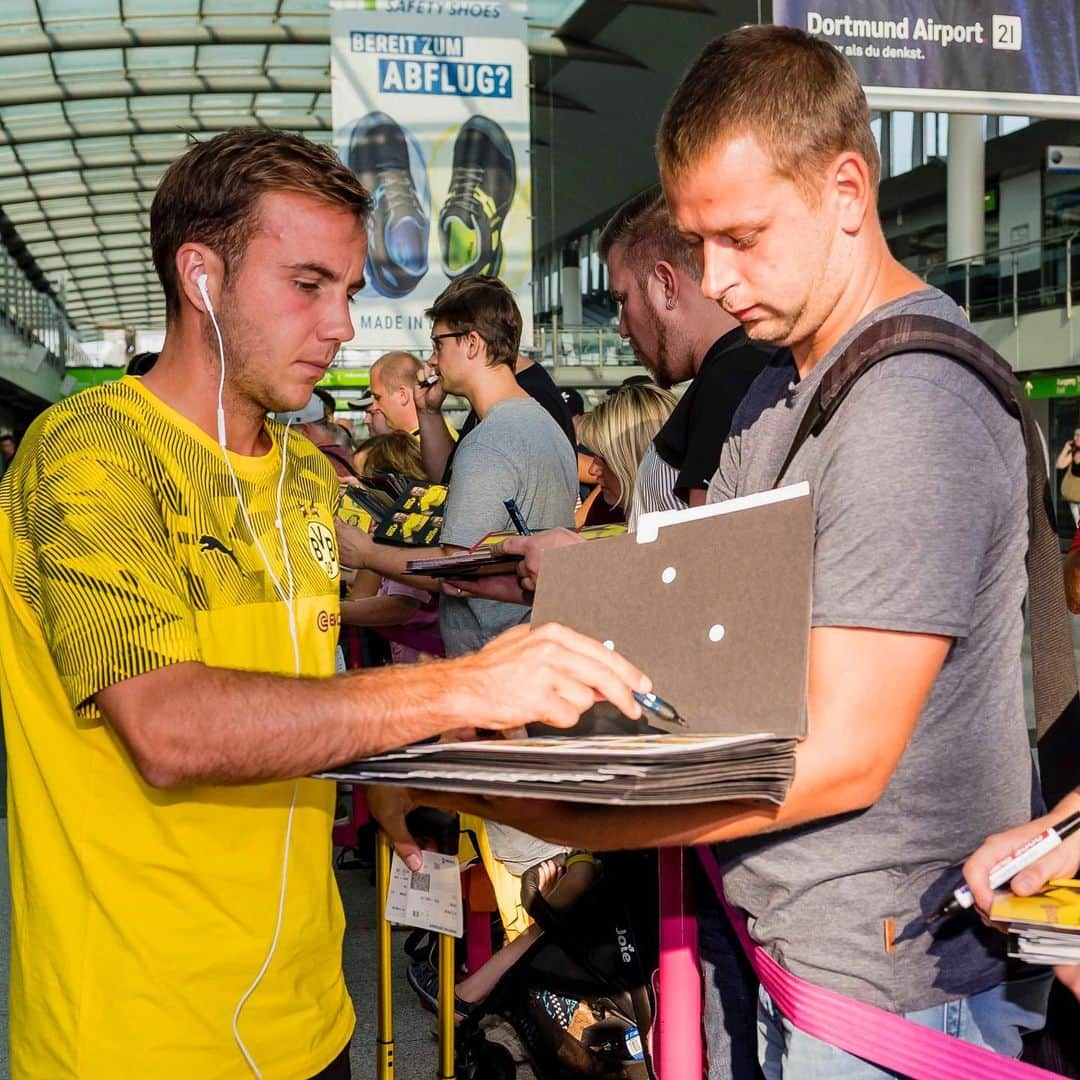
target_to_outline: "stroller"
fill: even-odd
[[[544,933],[500,980],[493,992],[458,1025],[455,1037],[455,1069],[458,1080],[514,1080],[516,1067],[510,1051],[490,1034],[494,1017],[511,1025],[541,1080],[580,1078],[584,1080],[653,1080],[647,1045],[656,1007],[650,977],[658,962],[658,909],[655,854],[648,852],[618,852],[596,857],[572,901],[556,909],[540,893],[538,866],[525,871],[521,880],[522,904]]]

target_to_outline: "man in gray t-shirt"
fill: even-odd
[[[468,549],[489,533],[513,528],[503,501],[513,497],[532,531],[558,527],[573,527],[577,490],[576,457],[564,433],[541,405],[523,393],[494,402],[458,447],[445,508],[441,538],[444,545]],[[453,657],[479,648],[498,633],[529,618],[529,609],[516,604],[443,595],[440,601],[440,627],[447,654]]]
[[[438,392],[464,395],[478,415],[480,423],[460,441],[445,505],[440,548],[407,549],[376,545],[367,536],[354,534],[352,563],[439,593],[440,583],[404,574],[406,560],[467,550],[489,533],[514,528],[504,502],[512,497],[531,531],[572,526],[578,493],[576,455],[567,437],[551,415],[518,385],[514,372],[521,332],[521,317],[512,295],[501,281],[483,276],[460,278],[443,292],[426,314],[433,319],[431,359],[417,377],[438,374]],[[440,629],[447,656],[454,657],[480,649],[504,630],[529,619],[529,608],[516,604],[466,597],[451,588],[440,596]],[[493,854],[517,874],[564,849],[517,830],[492,824],[487,831]]]
[[[1032,773],[1022,701],[1020,656],[1027,528],[1024,449],[1019,426],[977,376],[942,356],[902,354],[873,368],[856,384],[829,424],[802,447],[784,481],[809,480],[815,509],[814,592],[807,695],[808,735],[797,747],[795,778],[780,808],[746,804],[651,808],[647,814],[618,808],[484,802],[486,814],[567,842],[603,848],[718,842],[730,897],[747,911],[752,936],[792,974],[1002,1054],[1018,1056],[1022,1031],[1042,1024],[1044,979],[1006,983],[1001,948],[971,914],[928,931],[925,920],[959,882],[959,866],[986,833],[1019,825],[1031,814]],[[753,340],[790,347],[794,362],[767,366],[740,406],[709,492],[713,500],[760,491],[772,485],[813,389],[861,328],[893,313],[922,313],[959,322],[959,310],[891,257],[877,216],[876,191],[880,162],[863,90],[848,62],[829,44],[790,27],[753,26],[730,32],[708,46],[684,77],[667,108],[656,140],[661,176],[672,221],[699,254],[703,292],[737,317]],[[805,1034],[763,989],[758,1010],[759,1059],[766,1076],[881,1078],[880,1044],[852,1055]],[[545,538],[507,544],[523,553],[522,582],[534,581]],[[850,1020],[855,1036],[867,1025]]]
[[[932,938],[924,921],[960,882],[957,868],[987,833],[1028,820],[1031,803],[1031,769],[1024,718],[1020,663],[1025,572],[1027,488],[1021,428],[977,375],[943,357],[909,354],[882,362],[861,379],[821,435],[803,444],[783,482],[810,481],[816,521],[812,626],[857,627],[953,639],[893,775],[868,809],[786,831],[746,846],[724,869],[728,898],[751,914],[753,935],[791,972],[896,1012],[917,1010],[994,986],[1005,976],[999,938],[970,918]],[[709,491],[710,502],[768,489],[780,468],[808,403],[829,367],[859,331],[887,316],[918,313],[965,323],[955,303],[928,288],[881,305],[845,334],[801,381],[792,363],[773,364],[756,380],[739,410]],[[971,460],[995,462],[972,483]],[[886,919],[895,926],[895,945],[885,949]]]

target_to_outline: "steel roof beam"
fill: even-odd
[[[124,180],[113,183],[102,183],[98,189],[90,189],[83,185],[73,185],[59,186],[46,193],[37,194],[32,192],[14,197],[4,197],[2,204],[7,210],[26,204],[45,204],[57,200],[83,197],[89,198],[113,195],[132,194],[142,192],[155,192],[157,182],[131,181]],[[12,221],[18,224],[20,219],[13,216]]]
[[[331,131],[329,114],[307,112],[298,108],[295,115],[262,109],[259,113],[237,113],[204,117],[192,115],[157,118],[119,117],[107,120],[80,119],[78,130],[70,124],[51,124],[35,125],[32,131],[18,134],[14,139],[9,131],[0,131],[0,145],[24,145],[43,142],[160,134],[213,133],[246,126],[262,126],[297,131]]]
[[[76,207],[65,209],[55,209],[46,215],[43,209],[39,208],[30,212],[20,212],[9,216],[13,225],[18,226],[29,224],[36,224],[49,221],[57,221],[90,217],[95,219],[116,216],[125,216],[135,213],[149,213],[149,205],[143,206],[136,203],[124,210],[110,211],[99,215],[93,207],[88,208]],[[137,188],[140,194],[148,194],[154,189],[144,192]],[[35,204],[26,203],[22,205],[30,206]],[[47,198],[41,202],[49,202]]]
[[[320,94],[330,92],[329,76],[207,75],[192,74],[181,76],[130,76],[115,78],[78,78],[58,79],[53,82],[10,87],[0,90],[0,107],[80,100],[159,96],[193,95],[213,93],[235,94],[282,93]]]
[[[112,30],[74,29],[0,34],[0,56],[142,47],[161,47],[252,44],[267,45],[309,44],[330,46],[329,23],[321,18],[311,23],[253,23],[249,25],[196,23],[186,26],[172,27],[127,25]],[[529,39],[528,46],[530,54],[620,66],[643,67],[640,62],[620,52],[590,43],[554,35],[537,35]]]
[[[196,75],[187,76],[130,76],[111,79],[58,79],[52,83],[34,83],[0,89],[0,108],[26,105],[85,100],[103,100],[137,97],[220,94],[295,93],[317,95],[330,93],[330,76]],[[534,88],[531,96],[538,105],[578,111],[593,111],[586,106],[567,97]]]
[[[81,154],[73,151],[64,158],[41,158],[31,163],[16,161],[0,164],[0,180],[26,176],[44,177],[54,174],[60,175],[75,172],[84,174],[95,171],[123,168],[136,168],[155,165],[169,165],[185,152],[188,144],[184,140],[179,148],[141,150],[133,146],[127,154],[114,152],[85,160]],[[174,136],[179,136],[183,141],[183,133],[168,133]],[[22,139],[14,145],[22,146]]]

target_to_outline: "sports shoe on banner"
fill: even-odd
[[[504,130],[491,119],[478,115],[470,118],[460,129],[454,147],[452,172],[448,195],[439,218],[439,228],[443,269],[448,277],[455,278],[466,273],[499,274],[503,255],[502,229],[516,189],[516,167],[513,148]]]
[[[348,164],[372,196],[374,208],[369,220],[368,278],[377,292],[386,297],[399,298],[409,294],[427,273],[430,218],[430,201],[425,162],[416,140],[388,115],[381,112],[372,112],[357,122],[352,131],[348,154]]]

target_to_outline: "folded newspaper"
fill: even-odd
[[[475,794],[549,798],[562,801],[624,805],[671,805],[741,799],[782,803],[794,774],[794,739],[756,733],[739,735],[658,734],[575,737],[541,737],[424,744],[362,760],[320,773],[321,777],[355,783],[372,783]]]
[[[1007,925],[1009,935],[1009,955],[1028,963],[1046,965],[1080,963],[1080,879],[1054,879],[1041,892],[1027,897],[1016,896],[1006,890],[997,893],[990,911],[992,920]]]

